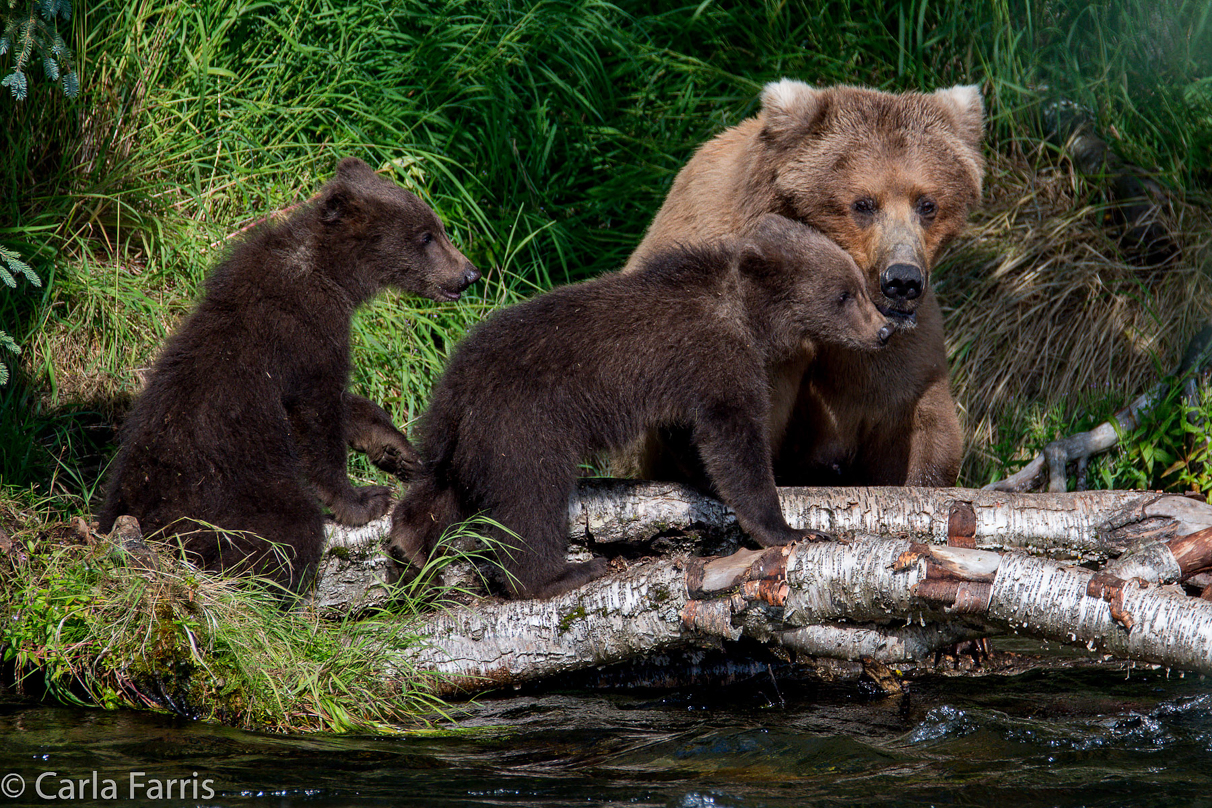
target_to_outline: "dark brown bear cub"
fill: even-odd
[[[347,158],[313,202],[281,224],[262,226],[218,265],[207,280],[203,299],[167,342],[124,427],[99,521],[106,532],[120,514],[134,515],[147,535],[177,536],[188,558],[204,568],[261,572],[296,592],[305,586],[323,549],[323,503],[342,524],[360,525],[383,514],[390,506],[391,489],[384,486],[353,487],[347,476],[346,445],[366,452],[379,467],[407,477],[416,468],[416,453],[380,407],[345,390],[350,372],[350,328],[354,309],[388,286],[439,300],[455,300],[480,274],[448,240],[441,221],[417,196],[380,177],[360,160]]]
[[[688,428],[715,489],[736,514],[741,527],[763,546],[786,544],[805,535],[786,524],[776,495],[767,430],[768,366],[804,349],[806,340],[843,344],[862,351],[879,349],[895,329],[871,302],[857,266],[845,252],[814,230],[773,214],[761,223],[752,239],[722,246],[672,250],[655,255],[639,273],[611,275],[556,290],[503,311],[479,326],[460,344],[436,389],[421,425],[423,470],[394,513],[389,549],[395,557],[421,565],[432,555],[448,525],[481,512],[519,536],[522,543],[501,531],[495,535],[508,590],[513,597],[549,597],[578,586],[605,573],[604,559],[574,565],[566,562],[567,508],[579,461],[592,452],[621,447],[648,427],[674,425]]]

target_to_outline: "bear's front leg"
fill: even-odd
[[[766,407],[737,403],[703,408],[715,417],[695,427],[695,440],[712,484],[724,503],[732,508],[742,529],[764,547],[783,545],[803,539],[816,541],[820,536],[812,531],[797,530],[788,525],[782,512],[773,475],[770,446],[764,418],[752,417],[755,412],[765,415]]]
[[[318,394],[287,407],[288,416],[294,433],[304,474],[314,487],[321,502],[330,509],[333,517],[339,523],[352,526],[362,525],[385,514],[391,506],[393,490],[385,485],[353,486],[348,479],[346,450],[348,413],[348,404],[343,390],[333,390],[327,395]]]
[[[366,455],[376,467],[403,480],[410,480],[416,477],[421,468],[420,456],[407,439],[395,426],[387,412],[366,398],[345,391],[344,396],[347,416],[346,431],[346,442],[349,447]]]
[[[947,487],[956,485],[962,458],[963,438],[947,377],[943,375],[933,381],[918,401],[913,413],[911,433],[909,437],[907,474],[903,484],[910,486]]]

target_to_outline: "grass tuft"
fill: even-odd
[[[8,526],[0,556],[0,649],[20,692],[82,706],[162,710],[197,719],[216,720],[238,727],[283,732],[393,732],[429,724],[443,714],[444,704],[427,693],[425,678],[410,670],[400,650],[416,644],[399,612],[351,623],[322,620],[306,611],[282,611],[279,595],[248,580],[239,581],[197,571],[175,560],[175,555],[131,550],[57,518],[39,502],[19,509],[6,499],[0,525]]]

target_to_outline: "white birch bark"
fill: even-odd
[[[1212,526],[1212,506],[1183,497],[1133,492],[1090,492],[1067,494],[1012,494],[961,489],[885,488],[804,488],[779,490],[784,510],[791,525],[839,536],[898,535],[924,542],[946,543],[951,512],[958,504],[971,509],[974,545],[990,549],[1018,548],[1084,563],[1100,563],[1148,540],[1162,541]],[[570,542],[602,550],[625,544],[643,544],[656,535],[703,534],[741,538],[732,512],[719,502],[680,485],[623,480],[583,480],[570,503]],[[379,549],[390,528],[389,516],[361,527],[327,526],[328,543],[309,603],[325,613],[340,613],[389,604],[398,569]],[[682,550],[700,550],[689,539]]]
[[[413,665],[437,675],[436,689],[445,693],[474,691],[504,684],[531,681],[560,673],[625,660],[667,647],[686,639],[679,613],[688,601],[682,559],[668,559],[636,566],[622,574],[603,579],[549,600],[505,601],[447,608],[416,625],[422,647],[403,651]]]
[[[949,548],[931,548],[900,539],[868,539],[849,543],[823,542],[755,552],[707,562],[679,559],[652,561],[549,601],[510,601],[462,608],[429,618],[417,627],[427,642],[423,650],[400,650],[415,664],[435,674],[439,692],[449,693],[530,681],[563,672],[618,661],[686,643],[732,640],[744,635],[814,655],[895,663],[918,660],[945,644],[1000,630],[1085,646],[1119,657],[1212,673],[1212,603],[1157,587],[1140,588],[1135,580],[1115,589],[1109,600],[1086,593],[1094,571],[1024,554]],[[921,595],[923,585],[938,582],[973,589],[969,615],[952,614],[952,607]],[[946,561],[945,578],[930,578],[939,560]],[[964,582],[948,576],[972,574],[982,581]]]
[[[920,662],[941,650],[967,640],[978,639],[991,633],[987,627],[974,627],[956,624],[884,626],[856,626],[836,624],[811,625],[777,633],[774,639],[779,645],[803,655],[843,660],[871,659],[888,665]]]

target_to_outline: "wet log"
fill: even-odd
[[[787,655],[858,662],[867,672],[921,660],[960,641],[1007,631],[1089,647],[1117,657],[1212,673],[1212,602],[1159,583],[1194,577],[1212,568],[1212,507],[1185,498],[1117,492],[1058,495],[1011,495],[959,490],[889,489],[785,490],[784,504],[797,520],[828,517],[834,527],[848,525],[849,535],[838,539],[704,557],[683,554],[628,562],[623,553],[614,556],[611,575],[554,599],[513,601],[485,598],[469,603],[443,603],[435,612],[394,625],[376,623],[366,629],[392,632],[382,640],[386,672],[406,666],[429,677],[437,694],[452,695],[538,681],[557,675],[687,647],[723,647],[742,639],[769,644]],[[728,512],[688,491],[665,486],[657,500],[658,523],[646,519],[643,496],[650,483],[587,482],[570,507],[581,515],[581,536],[613,535],[614,541],[595,545],[596,551],[650,541],[652,529],[667,533],[684,529],[672,514],[680,508],[700,520],[707,511],[718,515],[717,529],[728,530]],[[1106,555],[1115,542],[1106,538],[1131,527],[1131,551],[1100,572],[1024,552],[1045,544],[1009,530],[1008,505],[1037,513],[1041,526],[1067,515],[1071,528],[1088,538],[1063,544],[1063,555],[1095,545]],[[329,548],[325,563],[362,564],[380,578],[345,604],[365,604],[368,593],[391,592],[387,562],[378,549],[385,523],[333,533],[347,543]],[[625,530],[606,513],[627,513]],[[979,548],[980,544],[1015,547],[1009,552]],[[861,532],[879,519],[879,536]],[[874,514],[855,502],[884,507]],[[889,536],[889,524],[904,530]]]
[[[838,540],[759,550],[734,548],[739,535],[732,514],[719,503],[682,486],[615,480],[586,480],[570,503],[570,539],[579,544],[572,552],[612,555],[615,574],[551,600],[505,601],[488,598],[469,604],[449,604],[407,629],[423,640],[420,646],[397,647],[391,658],[430,672],[436,693],[451,695],[520,684],[681,648],[723,646],[746,637],[808,658],[860,661],[866,666],[914,664],[962,641],[1009,631],[1099,650],[1117,657],[1212,673],[1212,603],[1160,585],[1197,576],[1212,565],[1212,506],[1184,497],[1134,492],[1019,494],[954,489],[784,489],[779,494],[791,524],[834,534]],[[389,566],[377,551],[386,521],[354,530],[333,531],[338,556],[326,555],[325,564],[369,565],[377,594],[390,596]],[[682,547],[675,555],[637,560],[659,547]],[[691,553],[722,545],[728,553],[704,558]],[[1068,565],[1072,560],[1104,565],[1104,572]],[[356,603],[367,603],[367,595],[353,587]]]
[[[874,535],[904,537],[918,542],[962,544],[985,549],[1020,549],[1058,559],[1099,564],[1145,542],[1167,540],[1212,526],[1212,507],[1181,496],[1122,491],[1057,494],[1021,494],[965,489],[890,488],[783,488],[779,493],[785,516],[792,526],[846,539]],[[745,541],[730,510],[718,501],[683,485],[629,480],[583,479],[569,505],[569,538],[578,559],[588,552],[614,556],[670,555],[730,555]],[[329,525],[328,544],[310,603],[325,613],[338,614],[389,604],[399,568],[379,550],[391,524],[387,517],[358,528]]]
[[[1117,657],[1206,673],[1212,672],[1212,602],[1133,579],[1092,595],[1089,590],[1095,571],[1025,554],[932,546],[900,539],[870,538],[847,542],[803,543],[714,559],[675,558],[650,561],[551,600],[497,602],[455,607],[417,624],[423,647],[399,650],[413,664],[433,672],[436,690],[447,695],[528,682],[577,669],[611,663],[688,644],[734,641],[744,636],[815,656],[895,662],[921,658],[950,643],[992,632],[1012,632],[1090,648]],[[1190,541],[1207,546],[1212,534]]]

